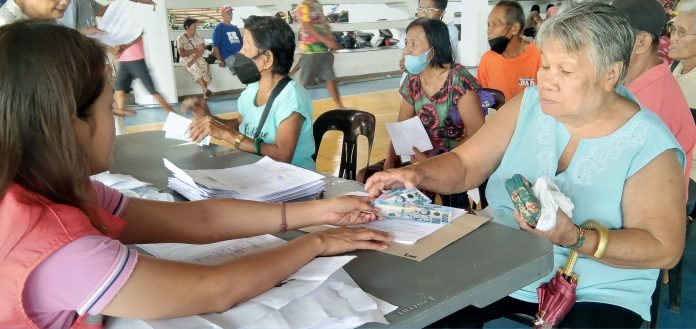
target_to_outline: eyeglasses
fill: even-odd
[[[432,8],[428,7],[428,8],[421,7],[417,7],[416,10],[416,14],[430,14],[431,12],[434,13],[440,11],[440,9],[436,8]]]
[[[668,26],[668,30],[671,35],[675,35],[679,37],[680,38],[682,38],[687,35],[696,35],[696,33],[687,33],[686,31],[678,29],[673,25]]]

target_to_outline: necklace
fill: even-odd
[[[267,102],[271,92],[272,92],[282,78],[275,81],[270,89],[264,93],[265,99],[267,101],[263,103],[265,103]],[[260,92],[260,89],[259,90]]]

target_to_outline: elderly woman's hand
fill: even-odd
[[[517,222],[521,229],[551,241],[553,244],[561,246],[569,246],[577,243],[580,235],[580,230],[564,212],[560,209],[558,209],[556,217],[556,226],[548,232],[538,230],[528,225],[524,219],[520,215],[517,210],[514,211],[514,215]]]
[[[378,219],[375,214],[380,210],[371,206],[371,198],[367,197],[351,196],[342,196],[340,197],[317,201],[319,216],[323,217],[326,224],[345,226],[361,224]]]
[[[223,140],[225,139],[225,135],[229,133],[231,129],[211,116],[204,116],[206,117],[198,118],[194,119],[189,126],[189,136],[191,140],[198,143],[206,137],[210,136],[214,138]]]
[[[373,197],[379,196],[382,191],[399,187],[404,186],[409,189],[417,187],[423,179],[422,175],[418,171],[415,166],[411,165],[403,168],[395,169],[391,169],[376,173],[368,179],[365,185],[365,190]]]

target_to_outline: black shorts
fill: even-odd
[[[157,92],[144,59],[141,60],[120,62],[119,63],[119,67],[115,85],[114,87],[116,91],[130,91],[133,80],[139,79],[151,95],[157,94]]]

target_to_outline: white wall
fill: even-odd
[[[158,89],[168,102],[176,102],[178,96],[201,93],[200,88],[183,67],[173,65],[169,41],[174,40],[179,33],[168,31],[166,12],[167,1],[179,7],[183,5],[199,8],[212,8],[229,3],[235,7],[233,24],[243,27],[242,18],[252,15],[272,15],[279,10],[288,10],[297,0],[279,0],[271,2],[265,1],[259,6],[250,6],[248,1],[245,6],[235,6],[231,1],[213,0],[159,0],[155,19],[146,24],[146,37],[145,41],[148,64]],[[498,1],[478,0],[450,1],[445,15],[446,19],[462,23],[462,38],[458,49],[462,63],[467,66],[477,66],[481,55],[488,49],[486,34],[486,21],[491,8]],[[400,50],[390,49],[385,50],[349,53],[337,53],[334,66],[338,78],[343,77],[397,71]],[[417,4],[416,0],[367,4],[348,4],[332,5],[330,0],[324,0],[325,12],[348,10],[351,23],[372,22],[382,19],[402,23],[413,18]],[[210,89],[215,92],[245,88],[226,68],[220,68],[215,64],[210,66],[213,79]],[[151,104],[155,102],[144,90],[138,81],[134,87],[136,91],[136,101],[141,104]],[[537,3],[541,6],[543,15],[548,1],[520,1],[526,16],[533,4]],[[405,26],[391,28],[395,38],[400,38]],[[203,38],[210,38],[211,31],[201,31]],[[357,0],[335,0],[335,2],[357,2]],[[454,18],[454,12],[461,12],[461,18]],[[378,30],[364,30],[376,34]]]
[[[145,22],[144,33],[144,41],[147,64],[156,87],[160,94],[164,97],[167,102],[172,103],[178,102],[177,95],[176,84],[173,72],[173,61],[170,50],[169,35],[167,19],[167,12],[165,6],[158,4],[154,13],[151,19]],[[141,104],[153,104],[157,103],[138,80],[133,85],[136,103]],[[158,3],[165,1],[161,0]]]

